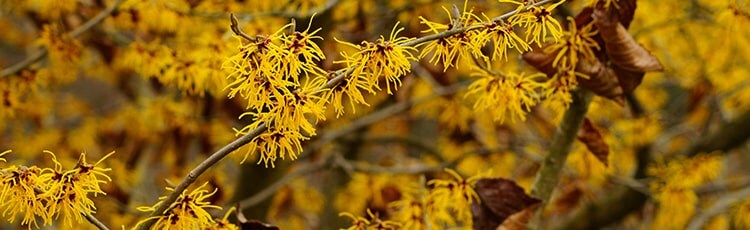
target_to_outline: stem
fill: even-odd
[[[77,37],[94,26],[102,21],[118,8],[119,6],[125,0],[116,0],[113,4],[104,10],[87,21],[79,27],[68,33],[68,35],[71,39]],[[42,47],[34,54],[28,57],[22,61],[15,64],[14,65],[0,71],[0,78],[6,77],[16,73],[24,69],[28,66],[44,58],[48,54],[48,50]]]
[[[162,215],[170,205],[172,205],[187,187],[194,182],[197,178],[199,176],[219,161],[232,152],[248,143],[255,137],[265,131],[267,128],[265,124],[261,124],[260,126],[243,136],[231,142],[214,153],[192,170],[188,174],[173,191],[148,217],[152,217]],[[152,219],[145,222],[136,229],[140,230],[149,229],[157,219]]]
[[[99,220],[92,214],[87,214],[89,215],[85,215],[85,217],[88,221],[99,229],[102,230],[111,230]]]
[[[540,169],[537,173],[531,192],[533,196],[544,201],[544,202],[537,212],[537,216],[541,214],[545,204],[549,203],[549,200],[561,176],[561,172],[568,156],[572,145],[577,135],[589,106],[593,95],[590,91],[582,89],[576,92],[572,92],[573,101],[567,111],[566,111],[557,131],[553,137],[549,151],[542,164]]]

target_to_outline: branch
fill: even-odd
[[[333,154],[330,156],[323,160],[317,163],[308,164],[301,167],[287,174],[283,177],[274,183],[257,193],[250,197],[239,202],[239,208],[238,212],[246,208],[251,207],[258,204],[264,200],[272,196],[277,191],[293,179],[302,176],[308,175],[313,172],[317,171],[323,168],[327,165]]]
[[[251,141],[255,137],[265,131],[267,128],[265,124],[261,124],[261,125],[247,134],[231,142],[214,153],[192,170],[188,174],[174,189],[167,197],[148,217],[153,217],[162,215],[166,212],[168,207],[172,205],[187,187],[191,184],[204,172],[233,151],[243,146]],[[142,230],[149,229],[153,224],[156,219],[151,219],[138,226],[137,229]]]
[[[71,39],[77,37],[91,28],[102,21],[118,8],[119,6],[125,0],[116,0],[114,3],[104,10],[87,21],[79,27],[68,33],[67,37],[68,35]],[[43,58],[48,54],[48,50],[46,48],[42,47],[34,54],[28,57],[22,61],[15,64],[7,68],[0,71],[0,78],[6,77],[16,73],[24,69],[31,64],[35,63]]]
[[[101,230],[109,230],[109,228],[105,225],[92,214],[87,214],[89,215],[85,215],[85,218],[91,223]]]
[[[537,173],[532,187],[531,194],[535,197],[544,201],[543,205],[549,203],[553,191],[558,183],[564,166],[572,145],[576,138],[593,96],[592,92],[582,89],[576,92],[572,92],[573,100],[560,123],[559,128],[554,135],[551,144],[548,154],[543,161],[540,169]],[[542,205],[537,212],[538,216],[544,208]]]
[[[727,211],[732,205],[745,199],[750,197],[750,186],[741,190],[728,194],[722,195],[720,199],[717,201],[710,207],[706,209],[700,209],[704,211],[693,218],[693,219],[687,226],[686,230],[698,230],[703,229],[703,225],[709,221],[714,217],[718,215]]]
[[[258,127],[247,134],[235,140],[211,155],[190,172],[180,183],[167,197],[147,218],[158,216],[163,214],[171,204],[175,202],[179,196],[191,184],[204,172],[233,151],[243,146],[248,143],[254,138],[264,132],[267,128],[266,123],[261,123]],[[426,36],[403,43],[402,46],[415,46],[422,43],[449,36],[465,31],[482,28],[481,24],[472,26],[459,28],[446,31],[436,34]],[[347,68],[336,71],[335,76],[322,86],[323,89],[330,88],[334,86],[346,78],[349,74],[353,72],[356,66],[352,66]],[[495,21],[502,20],[531,7],[551,2],[551,0],[544,0],[518,10],[504,14],[494,19]],[[367,117],[376,121],[382,119],[378,116],[390,116],[390,111],[383,112],[379,111]],[[137,229],[142,230],[150,228],[156,219],[151,219],[141,224]],[[339,131],[342,133],[347,133],[351,130],[355,130],[360,124],[352,124]],[[403,110],[408,109],[411,103],[406,103],[398,107],[393,110]],[[375,121],[363,120],[362,124],[368,124]],[[333,138],[339,135],[329,135],[328,138]],[[350,128],[355,126],[355,129]]]
[[[715,151],[726,151],[737,147],[747,141],[750,136],[750,132],[747,131],[750,126],[750,110],[748,110],[743,113],[731,121],[723,125],[715,132],[698,141],[684,152],[683,155],[694,156],[700,153],[705,153]]]

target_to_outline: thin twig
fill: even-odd
[[[257,193],[250,197],[239,202],[239,210],[242,210],[248,207],[251,207],[256,205],[270,197],[290,181],[298,177],[308,175],[313,172],[317,171],[326,167],[327,163],[330,159],[330,155],[329,157],[319,162],[301,166],[301,167],[287,174],[269,186]]]
[[[233,151],[243,146],[251,141],[255,137],[259,135],[267,129],[266,124],[260,124],[258,127],[245,135],[233,141],[212,154],[205,160],[188,173],[188,174],[174,189],[160,205],[156,207],[154,211],[148,216],[151,217],[158,216],[163,214],[171,204],[175,202],[182,193],[191,184],[204,172]],[[149,229],[156,219],[152,219],[141,224],[137,229],[143,230],[144,229]]]
[[[86,214],[88,215],[84,215],[87,220],[99,229],[102,230],[109,230],[109,228],[99,220],[92,214]]]
[[[750,187],[738,191],[724,195],[711,206],[709,208],[705,209],[695,217],[692,220],[687,226],[686,230],[696,230],[703,229],[703,225],[704,225],[714,217],[720,214],[725,212],[734,204],[750,197]]]
[[[125,0],[116,0],[114,3],[104,10],[87,21],[79,27],[75,29],[67,34],[68,37],[73,38],[77,37],[91,28],[102,21],[118,8],[119,6]],[[43,58],[48,54],[48,50],[43,47],[36,52],[22,61],[15,64],[7,68],[0,71],[0,78],[12,75],[24,69],[31,64],[35,63]]]

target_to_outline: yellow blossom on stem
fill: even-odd
[[[546,83],[539,81],[545,77],[540,73],[525,76],[522,72],[520,75],[514,74],[505,74],[491,73],[486,70],[481,69],[472,75],[481,78],[476,80],[469,86],[465,98],[473,95],[477,98],[474,104],[474,109],[484,112],[490,112],[493,116],[495,121],[504,122],[506,118],[510,117],[513,123],[518,118],[524,121],[527,113],[540,99],[540,91],[547,87]]]
[[[555,53],[557,54],[553,62],[553,66],[559,69],[574,69],[577,65],[581,57],[583,57],[584,61],[595,61],[594,49],[600,50],[598,43],[592,38],[599,32],[593,29],[593,21],[582,28],[577,28],[575,21],[572,17],[568,17],[570,30],[564,33],[564,39],[560,40],[544,49],[544,53]]]
[[[232,207],[228,210],[227,210],[222,219],[215,219],[215,224],[212,226],[205,229],[206,230],[238,230],[239,228],[238,226],[230,222],[228,219],[231,213],[237,209],[234,207]]]
[[[515,32],[512,24],[506,23],[503,21],[494,21],[490,19],[485,15],[486,21],[484,25],[485,32],[481,36],[477,36],[478,41],[474,42],[477,44],[484,44],[488,41],[491,41],[493,45],[493,52],[491,58],[492,60],[505,59],[507,60],[507,49],[515,49],[520,53],[531,50],[530,46],[526,42],[526,41],[519,37]]]
[[[370,105],[364,100],[363,91],[366,91],[372,94],[376,93],[369,85],[367,77],[363,75],[354,75],[350,74],[345,78],[334,85],[330,90],[326,91],[322,97],[332,105],[337,115],[337,118],[344,114],[344,109],[343,100],[345,99],[345,95],[349,102],[353,113],[356,113],[355,104],[362,104],[368,106]]]
[[[174,203],[172,203],[166,211],[162,215],[148,218],[140,221],[136,226],[155,219],[156,221],[151,229],[202,229],[209,228],[216,223],[206,209],[212,208],[221,210],[222,208],[218,206],[210,204],[211,203],[205,200],[215,194],[219,190],[215,189],[211,192],[205,189],[208,183],[208,181],[197,188],[188,193],[188,191],[183,191]],[[167,197],[162,195],[154,206],[137,207],[140,212],[153,212]],[[173,191],[173,188],[167,188],[168,191]]]
[[[86,155],[82,153],[75,168],[71,170],[64,170],[61,164],[53,153],[49,151],[44,152],[50,154],[55,165],[55,169],[45,169],[45,172],[40,178],[49,182],[49,186],[45,188],[45,196],[50,197],[49,207],[50,211],[56,215],[56,219],[62,216],[67,225],[73,227],[73,221],[80,223],[84,222],[83,215],[89,215],[95,213],[96,208],[93,201],[87,196],[91,194],[95,196],[99,194],[106,195],[101,189],[99,184],[111,181],[111,178],[104,173],[112,170],[109,168],[103,168],[97,167],[102,161],[112,155],[114,152],[108,154],[94,164],[90,164],[86,162]]]
[[[433,187],[430,191],[428,198],[430,206],[427,211],[435,217],[439,217],[440,213],[444,216],[449,214],[445,211],[450,210],[456,213],[455,220],[466,222],[471,221],[470,204],[480,202],[479,196],[474,189],[475,183],[483,176],[480,174],[468,178],[464,178],[455,171],[451,169],[444,169],[452,178],[447,180],[441,179],[434,179],[429,181],[428,185]],[[440,219],[447,220],[449,224],[454,219],[449,216]]]
[[[362,217],[356,216],[350,213],[344,212],[339,214],[339,216],[347,217],[351,219],[352,223],[350,227],[346,228],[348,230],[367,230],[371,229],[386,230],[391,230],[400,229],[401,225],[397,222],[385,220],[381,220],[378,215],[373,213],[370,209],[367,209],[367,217]]]
[[[37,217],[41,219],[45,225],[51,223],[53,213],[48,209],[47,205],[50,201],[43,196],[44,191],[42,189],[46,187],[48,182],[39,177],[43,170],[35,166],[28,167],[13,165],[2,170],[2,191],[0,194],[0,209],[2,209],[2,215],[8,217],[8,222],[12,223],[20,213],[23,217],[20,224],[25,225],[32,225],[38,228]]]
[[[433,54],[428,61],[435,64],[442,63],[445,71],[450,67],[456,65],[463,56],[474,57],[484,60],[487,59],[481,51],[481,49],[487,41],[487,30],[468,30],[447,37],[436,39],[427,43],[422,50],[419,57],[424,58],[429,54]],[[454,28],[454,25],[464,26],[468,26],[473,24],[479,20],[472,10],[466,11],[467,5],[465,2],[463,11],[456,22],[445,24],[430,21],[420,16],[420,23],[426,25],[428,29],[421,31],[424,33],[431,32],[435,34]],[[445,8],[443,8],[450,18],[451,13]]]
[[[562,28],[559,22],[552,16],[552,12],[556,7],[565,2],[566,1],[562,0],[547,7],[537,6],[531,6],[528,11],[516,14],[510,17],[509,21],[510,21],[512,25],[518,25],[526,29],[526,36],[525,40],[529,41],[529,43],[536,43],[540,48],[548,34],[552,36],[555,41],[558,41],[563,35]]]
[[[383,36],[374,43],[364,41],[361,45],[356,45],[347,42],[337,41],[341,43],[358,49],[359,51],[351,56],[342,51],[342,56],[346,59],[335,63],[344,63],[350,68],[355,68],[352,75],[363,75],[367,77],[371,87],[372,88],[380,89],[379,80],[382,76],[386,81],[387,94],[393,94],[401,84],[400,77],[411,71],[411,61],[417,61],[416,57],[411,53],[417,50],[413,47],[401,45],[415,38],[396,37],[405,28],[398,28],[398,23],[396,23],[387,41]]]

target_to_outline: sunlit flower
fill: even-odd
[[[398,23],[393,29],[388,39],[382,37],[373,43],[364,41],[361,45],[355,45],[347,42],[337,41],[343,44],[354,47],[359,50],[357,53],[350,55],[344,52],[341,55],[346,59],[338,62],[346,64],[350,68],[355,68],[351,75],[365,75],[369,80],[370,86],[379,89],[379,79],[382,77],[386,79],[387,94],[393,94],[401,84],[400,77],[411,71],[411,61],[417,61],[412,52],[417,50],[413,47],[401,45],[414,39],[412,38],[397,37],[400,32],[405,29],[401,28],[398,29]]]
[[[598,43],[592,38],[599,32],[593,29],[593,22],[589,23],[579,30],[576,25],[575,21],[572,17],[568,18],[570,30],[564,33],[564,39],[557,42],[543,49],[545,53],[557,53],[552,65],[559,69],[574,69],[577,65],[581,56],[586,61],[595,61],[594,49],[600,50]]]
[[[237,209],[233,207],[226,211],[222,219],[215,219],[215,221],[214,225],[203,230],[239,230],[240,228],[236,225],[230,222],[228,219],[231,213]]]
[[[540,79],[544,79],[544,75],[540,73],[525,76],[522,72],[520,75],[514,74],[494,74],[481,69],[472,75],[480,78],[472,83],[468,88],[467,97],[474,95],[476,98],[474,105],[474,109],[483,112],[490,112],[496,121],[504,122],[506,118],[510,117],[513,123],[517,119],[525,120],[526,114],[540,99],[540,91],[548,86]]]
[[[493,47],[492,60],[503,59],[507,59],[507,49],[515,49],[520,53],[531,50],[530,46],[521,38],[514,31],[513,25],[506,23],[503,21],[494,21],[485,16],[486,20],[483,36],[476,36],[480,41],[475,42],[478,44],[483,44],[488,41],[492,41]]]
[[[46,189],[45,196],[50,197],[49,209],[58,219],[62,216],[67,225],[73,227],[73,220],[77,223],[84,222],[83,215],[89,215],[94,213],[96,209],[94,203],[89,197],[89,195],[107,195],[101,189],[99,184],[111,181],[111,178],[104,173],[111,170],[110,168],[103,168],[97,167],[102,161],[112,155],[113,151],[94,164],[90,164],[86,162],[85,154],[81,153],[77,167],[71,170],[64,170],[61,164],[53,153],[49,151],[44,152],[50,154],[55,165],[54,169],[44,170],[45,172],[40,178],[49,182],[49,186],[44,188]]]
[[[12,223],[20,213],[22,216],[21,224],[38,227],[37,218],[40,218],[45,225],[51,223],[53,212],[46,206],[50,201],[43,196],[43,188],[47,187],[48,182],[39,177],[43,170],[35,166],[28,167],[13,165],[2,170],[2,190],[0,194],[0,209],[3,209],[3,216],[8,217],[8,222]]]
[[[331,104],[339,118],[344,112],[344,99],[348,99],[350,105],[353,113],[356,113],[355,108],[355,104],[362,104],[368,106],[370,105],[364,99],[363,91],[365,91],[375,95],[375,92],[369,85],[367,77],[363,75],[356,75],[348,74],[345,78],[334,85],[330,90],[326,91],[322,97]]]
[[[480,202],[479,196],[474,189],[475,184],[483,175],[479,174],[468,178],[463,178],[455,171],[447,168],[445,171],[453,178],[447,180],[443,179],[434,179],[429,181],[428,185],[433,187],[429,195],[429,206],[428,211],[434,215],[444,211],[443,215],[447,215],[446,210],[450,210],[456,213],[456,220],[464,221],[465,222],[471,220],[470,209],[470,204]],[[442,219],[450,220],[450,218],[444,218]]]
[[[378,215],[373,213],[370,209],[367,209],[367,217],[359,217],[352,214],[344,212],[338,215],[350,218],[352,220],[352,224],[346,230],[367,230],[371,229],[386,230],[393,230],[398,229],[402,226],[400,224],[393,221],[381,220]]]
[[[529,43],[536,43],[540,48],[548,34],[552,36],[555,41],[558,41],[563,35],[562,28],[559,22],[552,16],[552,12],[556,7],[565,2],[566,1],[562,0],[547,7],[535,6],[530,7],[529,10],[524,12],[513,15],[509,20],[514,25],[518,25],[526,29],[526,36],[525,40],[529,41]]]
[[[456,65],[462,57],[475,57],[482,60],[486,59],[481,49],[487,41],[486,30],[467,30],[447,37],[436,39],[427,43],[422,50],[419,57],[423,58],[432,53],[432,55],[428,61],[435,64],[442,63],[445,71],[450,67]],[[420,16],[420,23],[425,25],[429,28],[421,32],[426,33],[430,32],[436,34],[452,29],[454,25],[450,23],[446,24],[430,21]],[[472,10],[467,10],[466,3],[462,12],[458,20],[458,25],[465,26],[471,25],[478,21],[478,17],[474,14]],[[445,7],[443,9],[451,19],[451,14]]]
[[[183,191],[176,201],[170,205],[168,209],[162,215],[148,218],[140,221],[137,226],[152,220],[156,221],[151,229],[203,229],[211,227],[216,223],[206,209],[217,209],[221,210],[222,208],[212,204],[206,200],[217,192],[217,188],[210,192],[204,188],[209,184],[207,182],[188,193],[188,190]],[[148,207],[137,207],[140,212],[152,212],[168,197],[162,196],[154,206]],[[166,189],[171,192],[175,190],[172,187]]]

